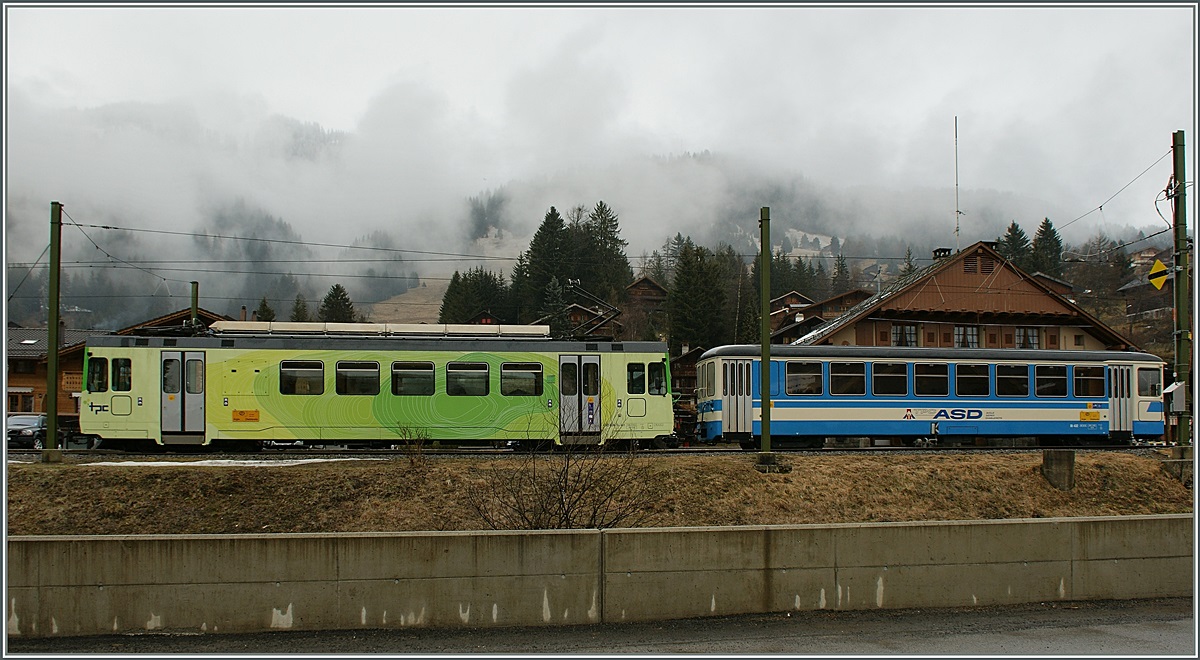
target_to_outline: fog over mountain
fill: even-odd
[[[849,257],[900,259],[907,244],[923,259],[929,246],[953,247],[998,238],[1014,220],[1031,236],[1048,217],[1068,244],[1081,244],[1099,232],[1121,239],[1163,230],[1171,207],[1157,198],[1169,182],[1171,131],[1188,129],[1188,163],[1194,163],[1195,115],[1194,62],[1178,56],[1196,41],[1185,11],[1132,9],[800,8],[515,8],[495,10],[385,7],[345,11],[300,6],[281,10],[216,8],[11,10],[6,15],[5,240],[10,314],[18,305],[33,318],[44,279],[28,269],[47,245],[50,201],[65,204],[64,259],[75,289],[111,291],[126,316],[147,312],[133,302],[140,296],[171,296],[156,308],[185,306],[189,281],[200,281],[202,305],[231,315],[265,296],[285,315],[297,287],[313,307],[334,281],[364,303],[427,279],[478,266],[507,274],[552,205],[562,212],[603,201],[617,213],[632,265],[679,233],[711,248],[728,242],[744,255],[757,251],[759,208],[770,207],[774,243],[792,231],[841,239]]]

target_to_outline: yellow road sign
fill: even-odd
[[[1168,273],[1168,267],[1160,260],[1156,259],[1148,274],[1148,279],[1150,283],[1156,287],[1156,289],[1161,290],[1166,280]]]

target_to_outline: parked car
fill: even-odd
[[[47,418],[45,414],[11,414],[6,421],[7,437],[7,447],[11,449],[19,449],[23,448],[42,449],[46,447]],[[64,449],[75,448],[93,448],[96,443],[96,437],[81,433],[78,417],[59,415],[57,432],[59,439],[58,448]]]
[[[45,447],[47,419],[45,414],[20,414],[10,416],[6,421],[7,448],[12,449],[19,449],[24,448],[41,449]]]

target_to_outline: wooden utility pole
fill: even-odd
[[[43,406],[46,416],[46,432],[44,460],[53,462],[57,458],[58,442],[58,423],[57,410],[58,406],[59,356],[60,337],[59,326],[60,271],[61,267],[61,224],[62,208],[59,202],[51,201],[49,280],[47,336],[47,391]]]
[[[1174,166],[1171,195],[1174,207],[1174,272],[1173,277],[1174,299],[1174,321],[1175,382],[1183,388],[1185,405],[1179,410],[1171,410],[1177,417],[1176,441],[1180,444],[1191,444],[1191,438],[1193,389],[1191,380],[1192,320],[1192,311],[1190,307],[1190,295],[1192,282],[1190,263],[1191,242],[1187,235],[1186,212],[1186,190],[1184,134],[1183,130],[1173,133],[1173,156]]]
[[[761,450],[765,456],[771,453],[770,429],[770,365],[770,284],[771,254],[769,225],[770,219],[769,207],[761,207],[760,214],[761,265],[760,269],[761,291],[761,360],[760,375],[761,427]],[[760,462],[770,463],[774,462],[768,459]]]

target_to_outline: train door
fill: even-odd
[[[1136,412],[1135,400],[1132,394],[1132,367],[1128,365],[1109,365],[1109,391],[1110,395],[1109,428],[1110,438],[1131,438]]]
[[[560,355],[559,360],[559,390],[560,436],[563,444],[599,444],[601,434],[600,359],[599,355]]]
[[[205,354],[199,351],[162,351],[161,356],[161,431],[163,444],[203,444],[205,436],[205,405],[204,401],[205,373]]]
[[[722,408],[725,412],[723,433],[728,441],[735,441],[737,437],[728,437],[728,433],[747,436],[752,435],[752,405],[751,400],[752,384],[751,369],[752,359],[733,359],[723,361],[721,374],[722,378],[721,390]]]

